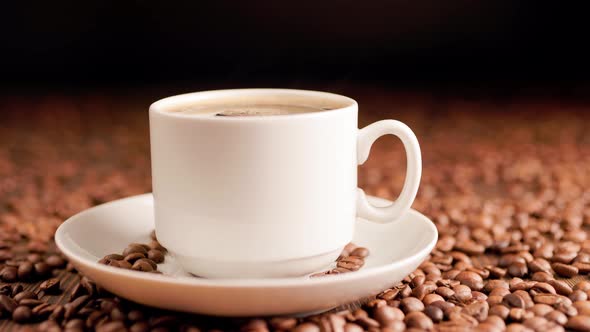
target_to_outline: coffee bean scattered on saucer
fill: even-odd
[[[118,253],[108,254],[98,261],[101,264],[108,265],[114,267],[133,270],[142,272],[159,273],[157,265],[165,261],[165,254],[167,251],[157,240],[155,230],[150,233],[151,242],[149,244],[137,243],[131,243],[124,249],[121,254]],[[364,260],[369,254],[369,250],[363,247],[359,247],[352,243],[348,243],[345,247],[336,261],[336,267],[330,270],[309,275],[313,278],[357,271],[364,265]]]
[[[149,244],[137,243],[131,243],[124,249],[121,254],[115,253],[106,255],[101,259],[98,262],[102,264],[125,269],[129,269],[137,271],[148,272],[157,272],[157,264],[164,262],[166,249],[158,242],[155,236],[155,232],[152,231],[150,235],[152,240]]]
[[[340,255],[336,261],[336,268],[326,271],[313,274],[309,276],[313,278],[337,274],[352,272],[359,270],[364,264],[364,260],[369,254],[369,250],[363,247],[359,247],[352,243],[348,243],[342,251]]]

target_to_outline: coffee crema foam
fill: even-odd
[[[168,112],[186,115],[203,116],[245,117],[258,116],[276,116],[294,114],[301,114],[306,113],[319,112],[334,109],[330,107],[317,107],[305,105],[263,105],[254,105],[197,105],[178,107],[168,110]]]

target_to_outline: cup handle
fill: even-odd
[[[416,196],[421,178],[422,164],[420,147],[417,138],[410,128],[402,122],[394,120],[382,120],[369,125],[359,130],[357,140],[357,156],[359,165],[363,164],[368,158],[372,144],[380,137],[387,134],[391,134],[400,138],[404,146],[406,153],[407,165],[406,176],[403,188],[397,200],[389,206],[383,207],[377,207],[370,204],[367,199],[366,195],[362,189],[357,188],[357,213],[359,217],[379,223],[389,223],[395,221],[410,208]]]

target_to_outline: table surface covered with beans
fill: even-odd
[[[419,331],[590,331],[590,237],[590,112],[583,102],[530,98],[472,98],[394,93],[384,89],[347,89],[333,90],[356,98],[361,106],[360,126],[382,118],[394,118],[406,122],[417,134],[423,150],[423,179],[413,207],[431,218],[439,229],[439,242],[427,261],[404,280],[372,298],[306,318],[280,317],[224,318],[176,313],[145,307],[114,296],[76,272],[56,249],[52,237],[61,221],[85,208],[123,197],[151,191],[147,108],[152,100],[165,96],[151,92],[129,96],[98,93],[43,95],[9,95],[0,99],[0,330],[85,331],[268,331]],[[393,199],[399,193],[406,172],[403,146],[395,138],[383,138],[376,143],[369,161],[359,169],[359,185],[371,194]]]

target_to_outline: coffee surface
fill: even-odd
[[[331,109],[330,107],[318,107],[306,105],[295,105],[287,104],[283,105],[277,104],[259,104],[261,105],[253,104],[238,104],[236,105],[191,105],[173,108],[168,110],[168,112],[196,116],[215,116],[238,117],[265,116],[276,116],[294,114],[299,114],[317,112],[323,111]]]

